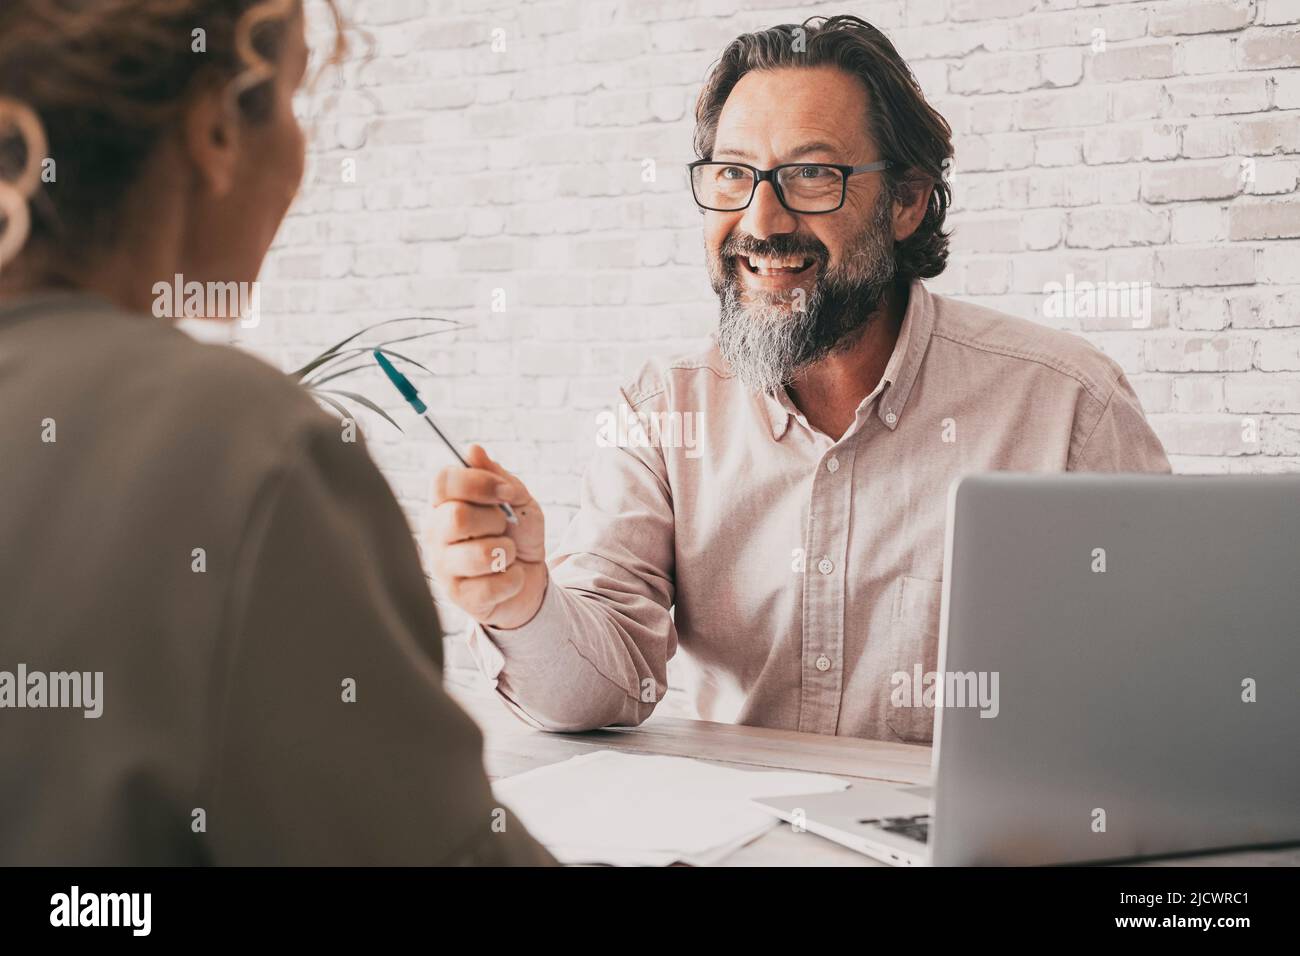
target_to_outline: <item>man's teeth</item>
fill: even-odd
[[[767,258],[746,256],[750,269],[760,275],[769,276],[787,272],[796,272],[801,271],[811,264],[811,259],[801,257],[797,258],[790,257],[782,258]]]

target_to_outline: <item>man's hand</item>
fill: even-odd
[[[547,584],[543,512],[521,481],[492,460],[480,446],[472,445],[466,456],[471,468],[454,465],[437,472],[434,483],[434,510],[430,540],[434,575],[448,597],[474,619],[483,624],[502,629],[518,628],[532,619],[543,601]],[[518,519],[517,526],[509,523],[499,504],[510,503]]]

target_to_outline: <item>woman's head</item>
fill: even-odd
[[[0,277],[18,275],[23,285],[82,284],[98,270],[130,268],[146,290],[155,282],[173,277],[151,273],[172,269],[191,281],[252,281],[303,175],[304,139],[292,109],[292,97],[302,81],[308,59],[300,0],[6,0],[0,7],[0,217]]]

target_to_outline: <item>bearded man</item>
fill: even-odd
[[[562,731],[642,723],[666,693],[668,659],[683,655],[682,687],[701,719],[913,743],[931,740],[933,709],[895,699],[896,676],[936,670],[947,491],[960,474],[982,471],[1169,471],[1168,461],[1120,367],[1081,338],[929,292],[923,283],[946,268],[951,133],[887,38],[864,21],[846,15],[741,36],[726,48],[699,97],[691,187],[702,213],[709,274],[721,306],[716,342],[697,356],[648,364],[618,398],[643,422],[699,421],[689,449],[656,423],[651,439],[598,449],[585,476],[581,507],[557,551],[546,558],[542,510],[521,482],[475,446],[469,469],[451,468],[437,475],[434,570],[446,594],[473,619],[468,641],[479,667],[518,714],[541,728]],[[501,502],[514,506],[519,524],[507,523]]]

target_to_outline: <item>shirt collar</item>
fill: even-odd
[[[894,349],[878,387],[862,401],[864,406],[878,396],[876,414],[890,431],[897,428],[929,343],[934,323],[934,299],[918,278],[909,286],[909,301]],[[803,416],[790,398],[785,388],[780,388],[777,393],[764,395],[763,401],[774,441],[780,441],[788,429],[792,418],[797,417],[803,422]]]

